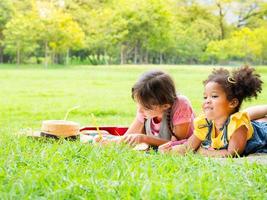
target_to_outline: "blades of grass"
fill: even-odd
[[[98,126],[96,118],[93,113],[91,113],[92,121],[93,119],[93,124],[96,128],[98,135],[101,141],[103,138],[103,136],[100,130],[99,131],[99,126]]]
[[[64,120],[67,120],[67,118],[70,112],[80,107],[79,105],[77,106],[75,106],[68,110],[66,114],[65,115]]]

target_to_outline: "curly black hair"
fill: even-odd
[[[239,103],[239,104],[236,108],[235,112],[239,111],[241,105],[244,99],[245,100],[249,100],[253,97],[257,98],[259,92],[260,94],[262,90],[262,85],[263,81],[260,79],[260,75],[256,73],[254,68],[248,66],[244,66],[233,70],[231,73],[229,70],[222,68],[218,69],[214,69],[210,75],[209,75],[207,80],[203,81],[204,85],[205,85],[210,82],[215,82],[222,86],[222,87],[226,94],[228,100],[230,101],[234,99],[234,98],[238,99]]]

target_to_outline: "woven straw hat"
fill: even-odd
[[[46,120],[42,122],[41,130],[36,132],[27,133],[28,136],[37,137],[43,137],[62,138],[67,138],[76,139],[76,138],[80,133],[80,124],[72,121],[60,120]]]
[[[56,136],[59,137],[66,137],[75,136],[79,134],[80,124],[72,121],[60,120],[47,120],[42,122],[41,131],[41,133],[43,133]]]

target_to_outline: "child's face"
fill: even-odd
[[[161,105],[152,106],[152,108],[150,109],[146,108],[139,103],[137,103],[138,111],[144,115],[146,119],[147,118],[153,118],[157,117],[161,118],[163,114],[170,106],[169,104]]]
[[[227,98],[226,94],[223,89],[218,83],[214,82],[208,82],[205,87],[204,94],[204,101],[202,107],[205,114],[208,120],[212,120],[223,119],[227,118],[232,112],[233,110],[233,106],[232,108],[231,103]]]

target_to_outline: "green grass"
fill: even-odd
[[[15,136],[16,133],[26,131],[29,127],[36,131],[40,128],[42,120],[53,119],[63,119],[68,109],[77,105],[81,107],[70,113],[68,119],[79,122],[81,126],[92,125],[91,112],[95,115],[99,125],[129,125],[135,116],[135,105],[130,96],[131,87],[142,72],[152,68],[160,68],[170,73],[175,80],[179,92],[189,97],[196,112],[200,114],[203,89],[202,82],[207,76],[213,67],[192,66],[73,66],[66,69],[56,68],[45,70],[39,66],[35,69],[31,67],[21,69],[17,67],[9,68],[5,66],[0,71],[0,84],[1,88],[0,99],[1,110],[0,115],[0,199],[132,199],[267,199],[267,166],[255,163],[251,164],[247,162],[240,164],[235,163],[230,159],[224,163],[194,155],[190,155],[186,157],[164,156],[153,152],[149,153],[135,152],[126,146],[103,148],[82,144],[78,142],[45,140],[37,140],[29,138]],[[257,70],[261,75],[264,82],[263,91],[257,100],[245,103],[243,107],[266,103],[267,93],[267,72],[266,67],[258,67]]]

